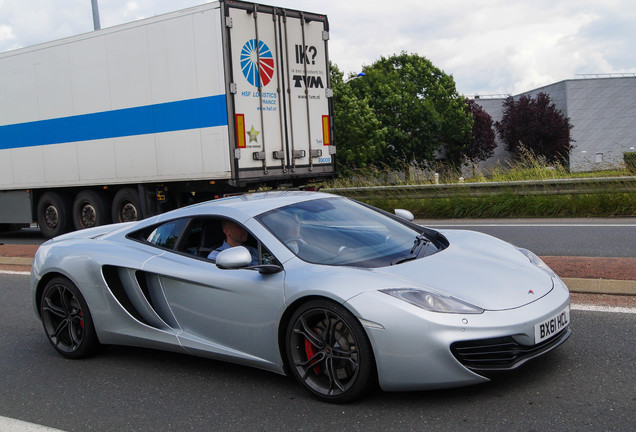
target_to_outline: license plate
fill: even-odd
[[[553,316],[539,323],[535,324],[534,328],[535,336],[535,345],[549,338],[558,333],[568,325],[570,321],[570,309],[568,305],[565,309]]]

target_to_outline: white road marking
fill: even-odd
[[[23,432],[62,432],[61,430],[39,425],[10,418],[0,416],[0,431]]]
[[[14,271],[4,270],[0,270],[0,274],[19,275],[30,275],[30,272],[24,271]]]
[[[636,314],[636,308],[623,307],[609,306],[604,306],[589,304],[572,304],[571,307],[572,310],[588,311],[598,312],[613,313],[617,313]]]

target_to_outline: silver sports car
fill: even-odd
[[[342,403],[359,397],[375,382],[386,391],[442,388],[487,382],[492,373],[512,369],[561,345],[570,335],[570,297],[566,285],[535,254],[489,236],[469,231],[437,231],[414,224],[407,211],[398,211],[399,217],[345,198],[317,192],[269,192],[226,198],[187,207],[137,222],[99,227],[60,236],[41,245],[34,259],[31,281],[35,310],[53,347],[64,356],[77,359],[93,353],[103,344],[132,345],[194,354],[243,364],[293,376],[319,399]]]

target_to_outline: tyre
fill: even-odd
[[[40,304],[40,314],[47,338],[57,352],[65,357],[75,359],[86,357],[94,353],[100,346],[94,327],[91,315],[87,305],[78,288],[68,279],[61,277],[57,277],[48,282],[42,293]]]
[[[112,208],[112,220],[114,223],[135,221],[142,219],[142,213],[140,204],[140,200],[138,192],[131,188],[125,188],[118,191],[113,199]]]
[[[345,308],[333,302],[325,300],[316,300],[304,304],[294,312],[287,328],[286,337],[286,354],[289,367],[296,379],[316,397],[327,402],[338,403],[350,402],[363,394],[375,381],[375,365],[369,341],[359,321]]]
[[[75,229],[78,230],[104,225],[110,223],[111,217],[111,210],[107,198],[104,194],[90,190],[84,190],[77,195],[74,201],[73,208],[73,221]]]
[[[72,229],[72,211],[70,201],[66,195],[48,191],[44,193],[39,199],[37,207],[37,218],[38,224],[43,235],[47,238],[52,238],[68,232]]]

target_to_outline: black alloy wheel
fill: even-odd
[[[292,316],[286,333],[288,363],[295,377],[312,393],[321,400],[336,403],[350,402],[360,396],[374,381],[375,369],[372,351],[365,332],[360,323],[348,310],[338,304],[325,300],[315,300],[302,305]]]
[[[90,313],[87,304],[76,286],[68,279],[61,277],[57,277],[48,282],[43,291],[40,304],[40,314],[48,340],[59,353],[68,358],[80,358],[85,357],[93,353],[99,345]]]

